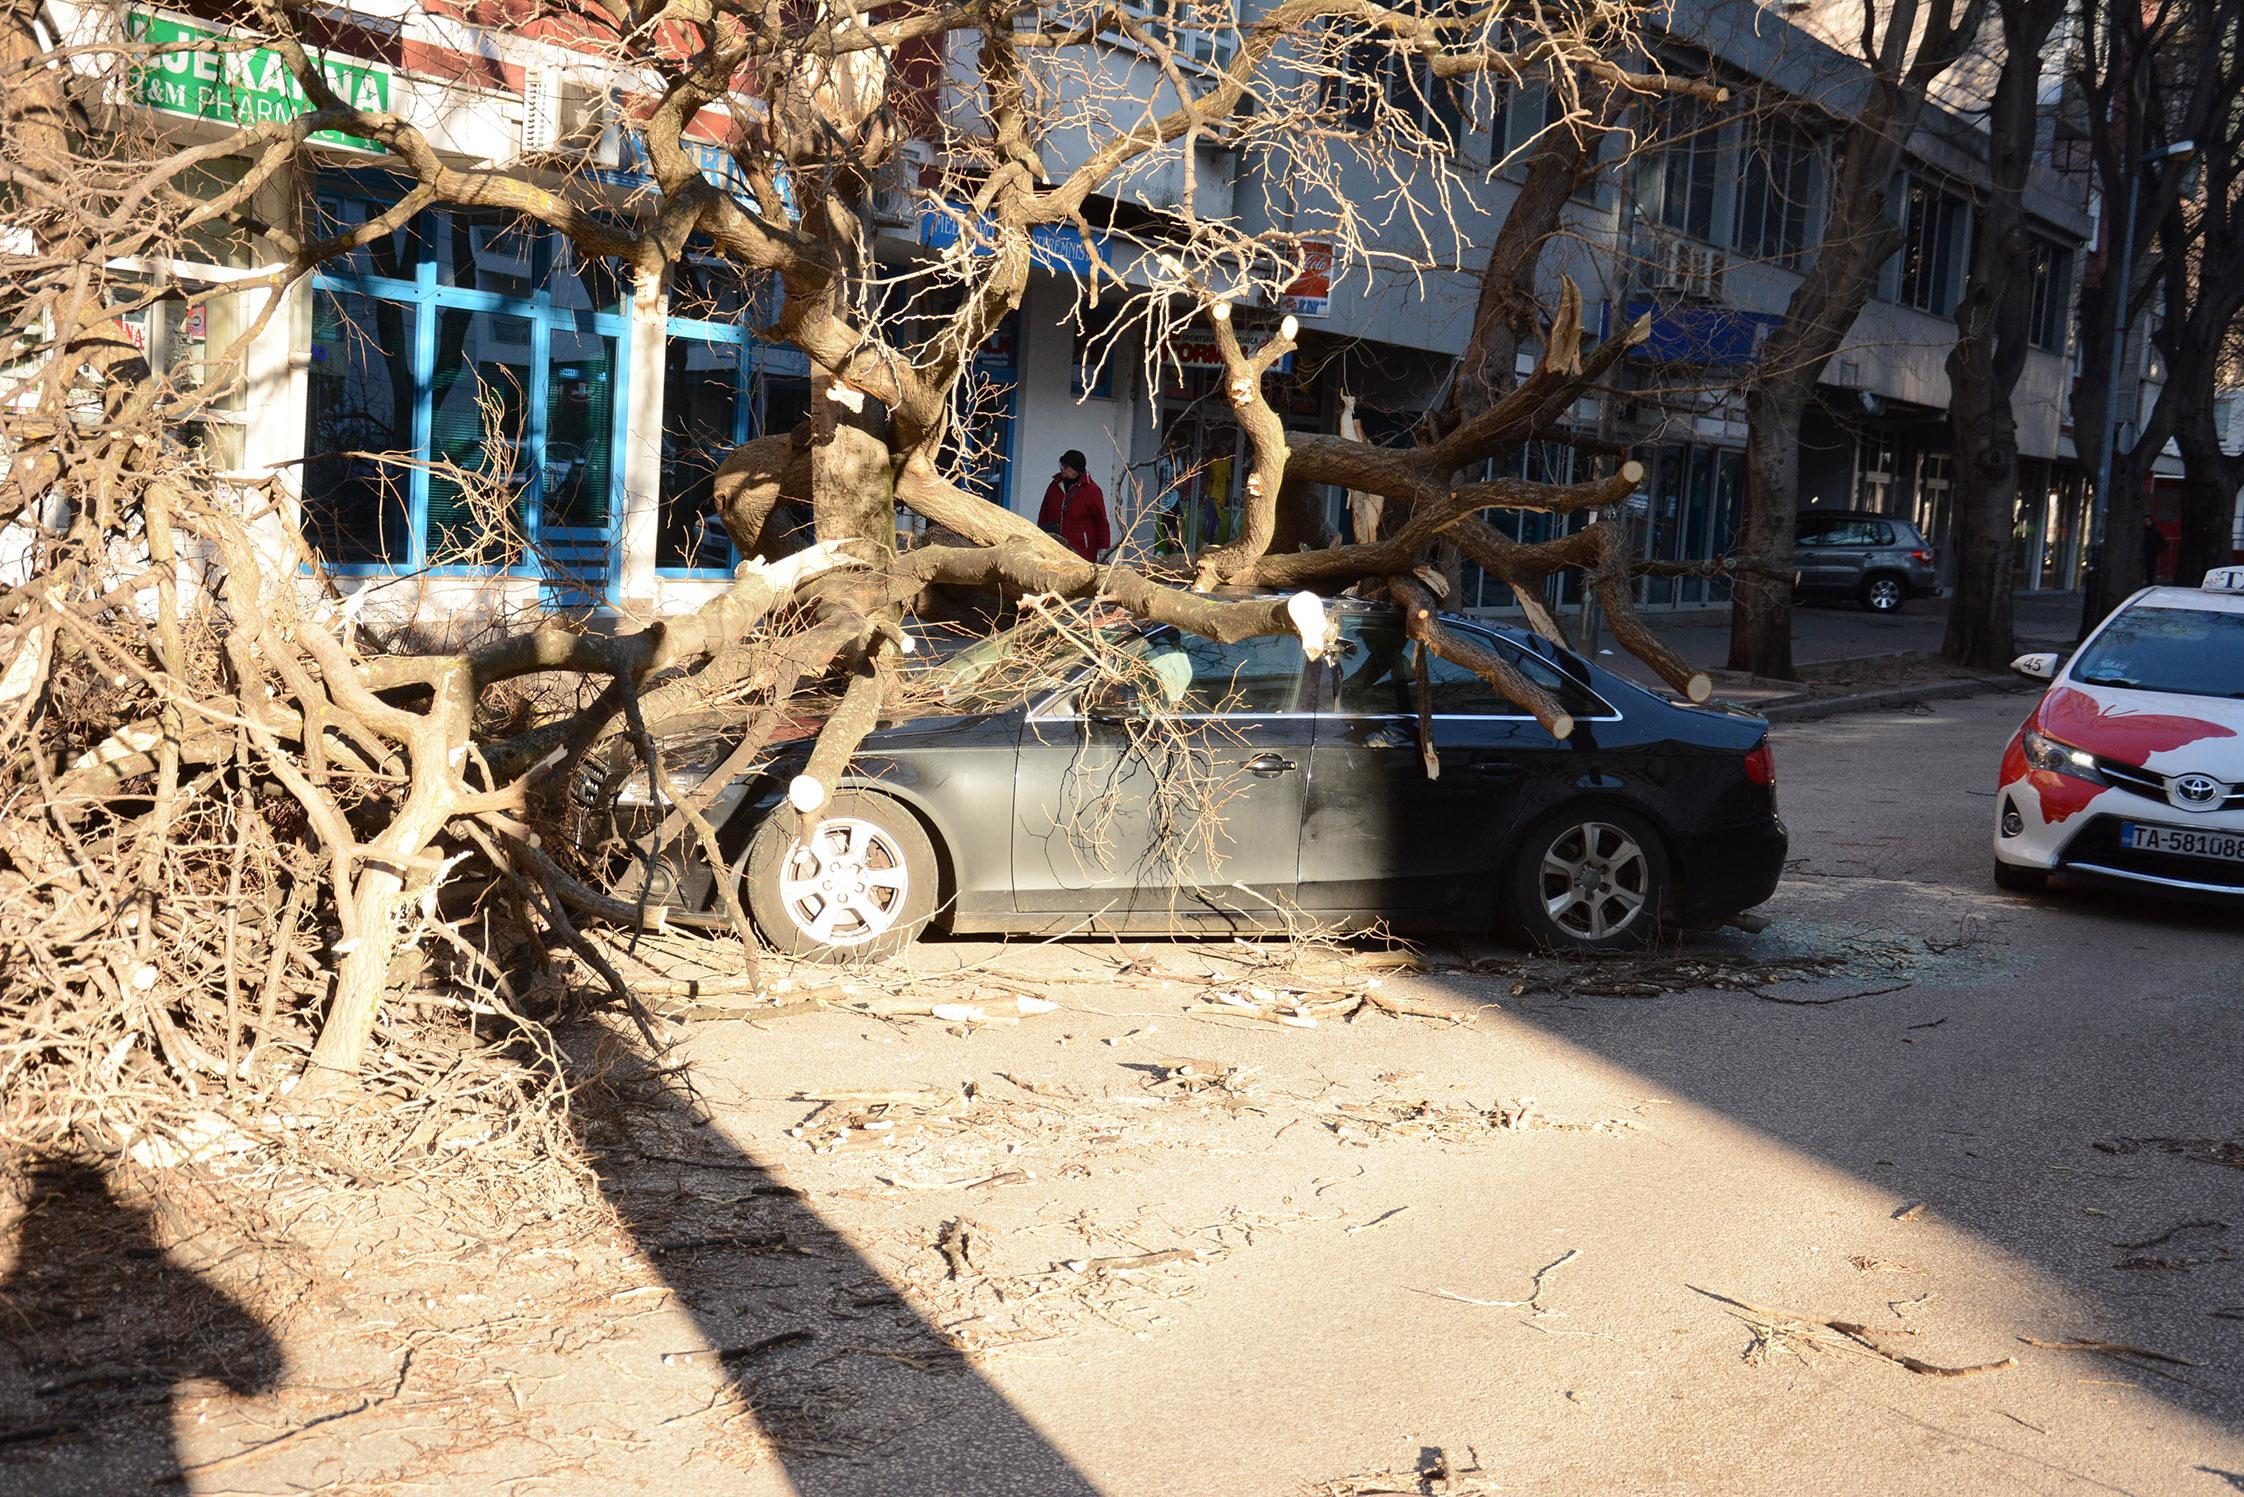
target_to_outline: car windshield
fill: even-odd
[[[2140,606],[2128,609],[2112,621],[2083,652],[2071,671],[2073,679],[2084,684],[2158,692],[2244,699],[2244,613],[2190,608]]]

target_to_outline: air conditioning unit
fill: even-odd
[[[922,216],[924,200],[922,189],[937,170],[937,155],[932,145],[918,140],[905,140],[882,168],[873,186],[871,210],[877,226],[893,229],[916,229]]]
[[[1662,236],[1652,240],[1648,246],[1647,286],[1655,292],[1673,293],[1682,291],[1688,277],[1688,266],[1686,256],[1689,246],[1681,240]]]
[[[561,155],[588,158],[595,164],[613,168],[622,165],[623,148],[615,101],[606,89],[577,82],[557,68],[535,67],[526,70],[521,139],[523,155]]]
[[[1684,295],[1711,302],[1721,300],[1723,276],[1726,270],[1726,257],[1721,251],[1709,246],[1685,245],[1689,261],[1681,289]]]

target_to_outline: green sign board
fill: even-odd
[[[201,48],[205,50],[158,50],[143,63],[138,82],[139,101],[151,108],[176,115],[225,120],[244,125],[294,119],[312,110],[312,104],[278,52],[263,47],[211,50],[232,40],[227,33],[134,11],[127,17],[131,39],[160,48]],[[345,102],[368,112],[386,112],[390,109],[392,74],[385,66],[313,54],[328,84]],[[325,130],[310,137],[312,141],[377,152],[385,149],[375,141]]]

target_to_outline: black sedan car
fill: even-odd
[[[782,745],[720,789],[708,811],[728,867],[714,871],[691,835],[647,845],[659,822],[644,772],[621,771],[585,791],[601,807],[616,894],[702,924],[721,906],[715,878],[733,879],[761,935],[788,954],[833,959],[890,955],[934,923],[958,932],[1219,931],[1304,925],[1480,932],[1502,921],[1545,949],[1595,950],[1640,945],[1665,926],[1715,924],[1768,898],[1786,857],[1764,720],[1665,700],[1531,634],[1445,620],[1546,687],[1575,720],[1563,742],[1469,671],[1437,658],[1428,661],[1438,777],[1429,777],[1418,744],[1413,645],[1391,609],[1345,600],[1335,604],[1339,648],[1312,662],[1291,633],[1224,645],[1157,625],[1109,625],[1106,651],[1138,666],[1124,690],[1065,651],[1039,656],[1002,634],[919,672],[916,710],[875,730],[808,829],[786,798],[809,744]],[[738,740],[717,720],[663,738],[673,784],[705,784]]]

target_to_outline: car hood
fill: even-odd
[[[2037,728],[2046,735],[2094,755],[2168,775],[2203,773],[2231,783],[2244,783],[2244,700],[2151,692],[2064,681],[2051,688],[2036,709]]]

